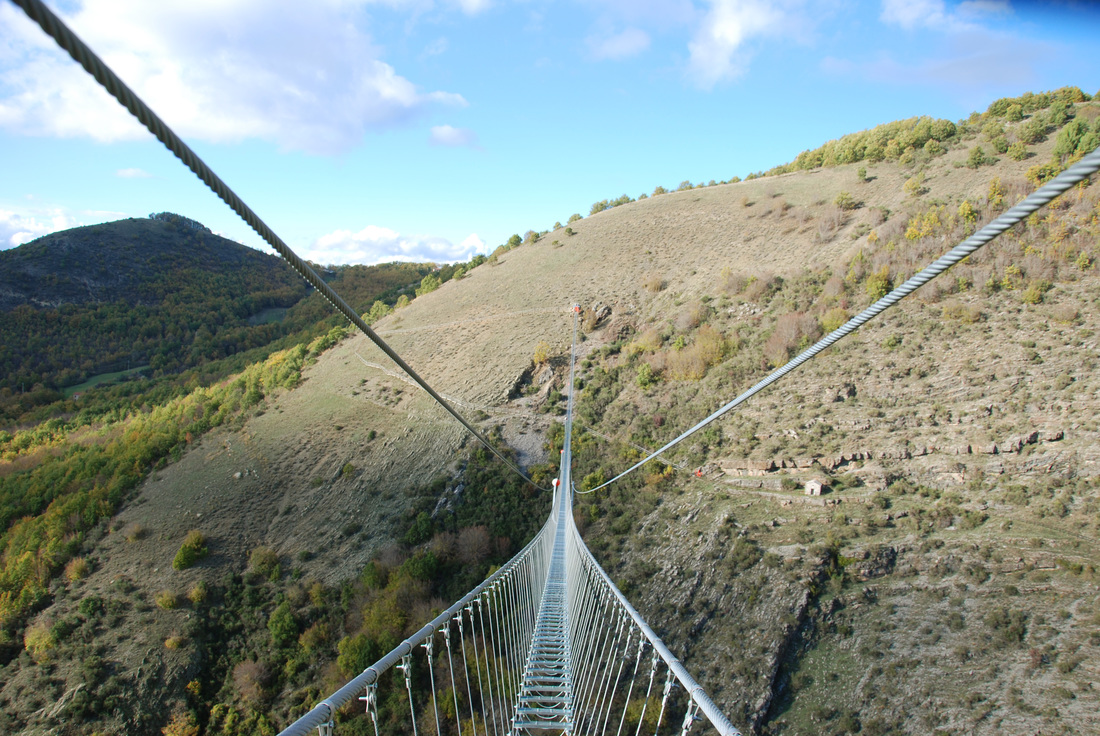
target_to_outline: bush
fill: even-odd
[[[415,290],[415,295],[418,297],[436,290],[441,286],[442,282],[440,278],[434,274],[429,274],[424,276],[421,282],[421,286]]]
[[[203,581],[198,581],[190,588],[187,594],[187,598],[192,604],[197,605],[205,601],[208,594],[207,584]]]
[[[812,315],[801,312],[794,312],[781,316],[777,321],[775,329],[766,341],[764,347],[764,356],[773,367],[777,367],[787,362],[795,349],[810,343],[819,336],[821,327]]]
[[[165,640],[165,647],[170,650],[177,650],[181,648],[185,645],[186,641],[185,637],[174,633]]]
[[[981,146],[974,146],[970,151],[966,163],[969,168],[976,169],[983,165],[993,163],[993,161],[984,151]]]
[[[657,383],[659,379],[651,367],[648,363],[642,363],[637,370],[636,380],[638,385],[644,389]]]
[[[182,711],[174,714],[166,726],[161,730],[162,736],[199,736],[200,731],[200,727],[193,713],[186,711]]]
[[[242,700],[252,705],[258,705],[263,701],[266,687],[270,679],[268,668],[263,662],[252,660],[244,660],[236,665],[233,670],[233,682]]]
[[[653,273],[645,275],[642,286],[651,293],[657,293],[664,289],[666,285],[665,281],[659,274]]]
[[[82,557],[75,557],[66,564],[64,571],[65,578],[70,582],[77,582],[87,577],[90,571],[90,566],[86,559]]]
[[[188,569],[208,554],[205,536],[198,530],[190,530],[184,542],[174,558],[172,565],[174,569],[179,570]]]
[[[533,358],[535,365],[541,365],[545,364],[549,361],[551,349],[550,345],[545,341],[540,341],[536,346],[534,351]]]
[[[845,191],[841,191],[835,199],[835,203],[841,210],[848,211],[856,209],[861,205],[851,195],[851,194]]]
[[[174,591],[164,590],[157,592],[154,596],[154,601],[158,607],[164,610],[173,610],[177,608],[179,604],[178,597]]]
[[[943,317],[947,319],[955,319],[965,323],[976,323],[981,317],[981,313],[980,308],[976,305],[967,305],[953,299],[945,301],[943,308]]]
[[[1033,281],[1022,294],[1021,298],[1024,303],[1033,305],[1043,303],[1045,292],[1049,291],[1052,285],[1048,282],[1040,280],[1038,281]]]
[[[281,574],[281,566],[279,558],[277,554],[272,548],[265,546],[260,546],[251,551],[249,557],[249,569],[268,579],[273,581],[278,579]]]
[[[567,219],[567,224],[571,224],[583,218],[579,213],[574,213]]]
[[[24,646],[36,662],[41,663],[48,661],[51,653],[57,647],[57,641],[52,629],[46,622],[40,621],[28,627],[24,634]]]
[[[822,329],[827,333],[831,333],[847,322],[850,317],[846,309],[835,307],[825,313],[821,318]]]
[[[884,265],[880,270],[869,275],[866,280],[865,287],[868,295],[872,301],[876,301],[882,298],[894,288],[889,272],[889,267]]]
[[[281,648],[291,646],[296,642],[299,634],[298,626],[288,601],[284,601],[276,607],[269,617],[267,625],[269,631],[276,646]]]

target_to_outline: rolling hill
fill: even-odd
[[[1097,588],[1100,428],[1097,424],[1098,193],[1089,185],[1075,190],[907,302],[677,450],[667,466],[651,467],[578,505],[577,522],[614,579],[738,726],[751,733],[1085,733],[1099,729],[1100,593]],[[241,379],[241,395],[257,386],[256,402],[187,443],[148,474],[114,515],[71,545],[85,567],[57,577],[26,623],[0,678],[0,728],[22,733],[130,728],[155,734],[176,710],[212,734],[258,731],[288,722],[362,662],[449,603],[447,582],[423,572],[429,558],[464,581],[477,578],[518,542],[491,528],[493,517],[523,506],[516,530],[546,502],[517,486],[501,497],[504,480],[450,421],[404,381],[364,337],[336,336],[299,357],[300,380]],[[692,187],[610,207],[508,249],[377,322],[376,329],[434,386],[536,470],[553,452],[573,302],[584,308],[575,475],[591,487],[727,401],[810,341],[998,213],[1050,172],[1069,119],[1095,124],[1100,104],[1072,101],[1049,121],[1052,99],[1011,121],[1006,104],[959,125],[942,141],[871,160],[819,161],[739,182]],[[127,435],[129,425],[105,424],[57,434],[31,458],[6,438],[0,476],[22,474],[42,456]],[[209,555],[187,570],[171,564],[190,530],[202,532]],[[462,535],[480,527],[488,542],[460,555]],[[290,616],[296,638],[274,633],[276,610]],[[994,153],[1001,139],[1024,150],[1020,159]],[[830,488],[819,498],[801,492],[810,478]],[[345,714],[341,729],[368,728],[361,715]]]

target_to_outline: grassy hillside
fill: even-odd
[[[1084,185],[1016,229],[896,310],[681,447],[672,458],[580,503],[576,519],[613,577],[740,728],[757,733],[1095,732],[1100,616],[1096,353],[1100,194]],[[399,378],[365,339],[352,335],[304,367],[296,389],[273,389],[240,420],[197,439],[140,484],[121,511],[72,544],[87,566],[53,582],[25,627],[14,628],[0,695],[9,730],[85,733],[131,725],[152,733],[168,723],[213,734],[252,733],[283,725],[387,644],[413,630],[522,539],[539,506],[464,443],[456,427]],[[378,321],[377,328],[431,383],[533,463],[552,457],[573,302],[584,306],[576,473],[589,488],[677,434],[1070,162],[1097,124],[1098,103],[1049,95],[1002,103],[920,148],[897,141],[921,120],[889,125],[882,158],[803,157],[799,169],[620,202],[509,247]],[[87,440],[77,433],[10,450],[4,469],[13,478]],[[202,532],[209,556],[178,571],[171,564],[192,529]],[[346,713],[339,728],[353,733],[371,728],[361,713]],[[814,499],[800,492],[807,479],[823,479],[831,490]],[[499,510],[525,511],[494,529]]]

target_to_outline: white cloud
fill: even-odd
[[[77,221],[68,213],[59,208],[52,210],[38,211],[31,213],[0,209],[0,250],[16,247],[47,234],[77,226]]]
[[[451,147],[458,147],[467,146],[472,148],[479,149],[476,133],[470,129],[458,128],[448,125],[432,126],[429,141],[431,145]]]
[[[462,241],[461,246],[470,250],[471,254],[482,253],[487,252],[486,245],[484,241],[475,233],[472,233]]]
[[[718,82],[732,80],[744,72],[746,57],[742,47],[749,40],[757,36],[799,33],[801,22],[790,10],[792,3],[763,0],[707,0],[711,7],[704,17],[689,45],[690,57],[689,68],[692,79],[700,87],[708,89]]]
[[[394,127],[432,107],[467,104],[460,95],[441,91],[423,92],[383,60],[367,34],[353,24],[366,0],[335,0],[306,4],[283,0],[82,0],[75,11],[63,15],[74,29],[149,105],[183,136],[214,142],[234,142],[251,138],[274,142],[283,148],[326,154],[342,152],[357,144],[366,131]],[[0,126],[25,134],[113,141],[140,138],[149,135],[87,75],[8,2],[0,11]],[[482,7],[483,3],[464,0],[464,7]]]
[[[120,178],[151,178],[152,175],[145,171],[139,168],[123,168],[116,171],[116,176]]]
[[[941,25],[948,20],[944,0],[883,0],[880,18],[884,23],[896,25],[909,29],[919,26],[927,26],[932,27]]]
[[[981,30],[973,19],[997,15],[1007,15],[1012,13],[1012,7],[1003,0],[967,0],[958,4],[953,11],[949,10],[944,0],[882,0],[882,9],[880,20],[887,24],[896,25],[908,30],[923,28],[951,32],[964,32]]]
[[[628,28],[620,33],[605,37],[591,36],[586,40],[591,54],[597,60],[607,59],[618,60],[637,55],[647,49],[650,44],[650,37],[646,32],[637,28]]]
[[[463,12],[469,15],[475,15],[489,8],[491,4],[490,0],[452,0]]]
[[[370,225],[360,231],[338,230],[318,238],[307,248],[302,249],[301,256],[315,262],[325,264],[374,264],[393,261],[444,262],[466,261],[477,254],[485,252],[485,244],[476,234],[472,234],[457,245],[442,237],[419,235],[403,235],[394,230],[374,225]]]

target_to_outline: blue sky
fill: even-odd
[[[300,255],[322,263],[373,263],[394,260],[464,260],[529,229],[544,230],[602,199],[694,182],[725,179],[778,165],[832,138],[889,121],[924,114],[957,120],[1001,97],[1075,84],[1091,95],[1100,90],[1100,13],[1084,2],[762,0],[338,0],[55,0],[51,5]],[[165,210],[184,214],[235,240],[261,248],[257,237],[9,2],[0,2],[0,248],[8,248],[55,230]]]

